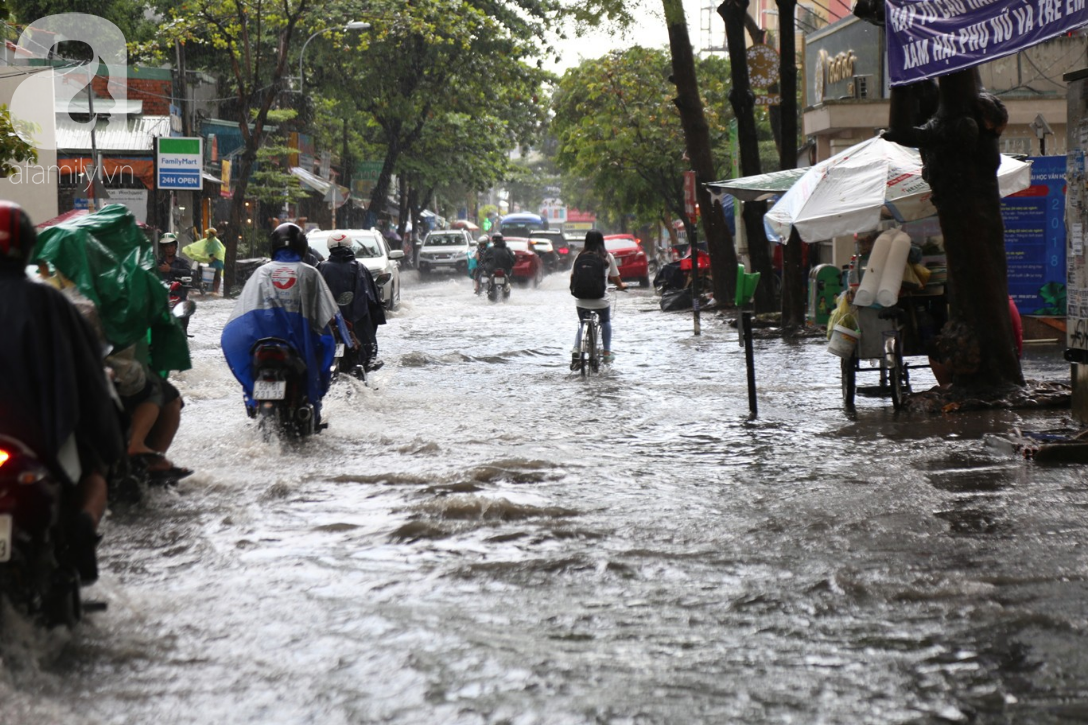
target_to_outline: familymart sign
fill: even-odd
[[[202,188],[203,138],[180,138],[170,137],[156,139],[156,177],[158,189],[175,190],[198,190]]]

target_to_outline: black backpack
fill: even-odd
[[[597,253],[581,253],[574,261],[571,275],[570,290],[572,295],[580,299],[599,299],[605,297],[607,286],[606,273],[608,262]]]

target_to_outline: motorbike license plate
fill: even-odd
[[[253,397],[256,400],[281,400],[285,398],[286,390],[286,381],[267,381],[259,380],[254,382]]]
[[[340,358],[344,356],[345,352],[345,343],[338,343],[336,346],[335,357]]]
[[[12,515],[0,515],[0,563],[4,563],[9,561],[11,557],[12,538],[13,528],[13,520]]]

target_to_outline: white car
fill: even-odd
[[[315,230],[308,233],[307,237],[309,246],[323,258],[327,259],[329,255],[327,243],[328,237],[335,232],[343,232],[351,237],[353,244],[352,248],[356,258],[371,272],[377,285],[383,306],[391,311],[396,308],[400,300],[401,286],[399,276],[399,261],[404,255],[401,250],[390,250],[387,242],[378,230],[349,229],[351,230]]]
[[[429,233],[425,238],[419,250],[417,266],[420,275],[423,276],[431,273],[448,271],[463,275],[467,274],[469,258],[475,253],[476,246],[466,230],[436,230]]]

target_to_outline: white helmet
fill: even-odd
[[[351,248],[352,246],[352,240],[350,236],[343,232],[334,232],[328,237],[327,246],[331,252],[331,250],[338,247]]]

